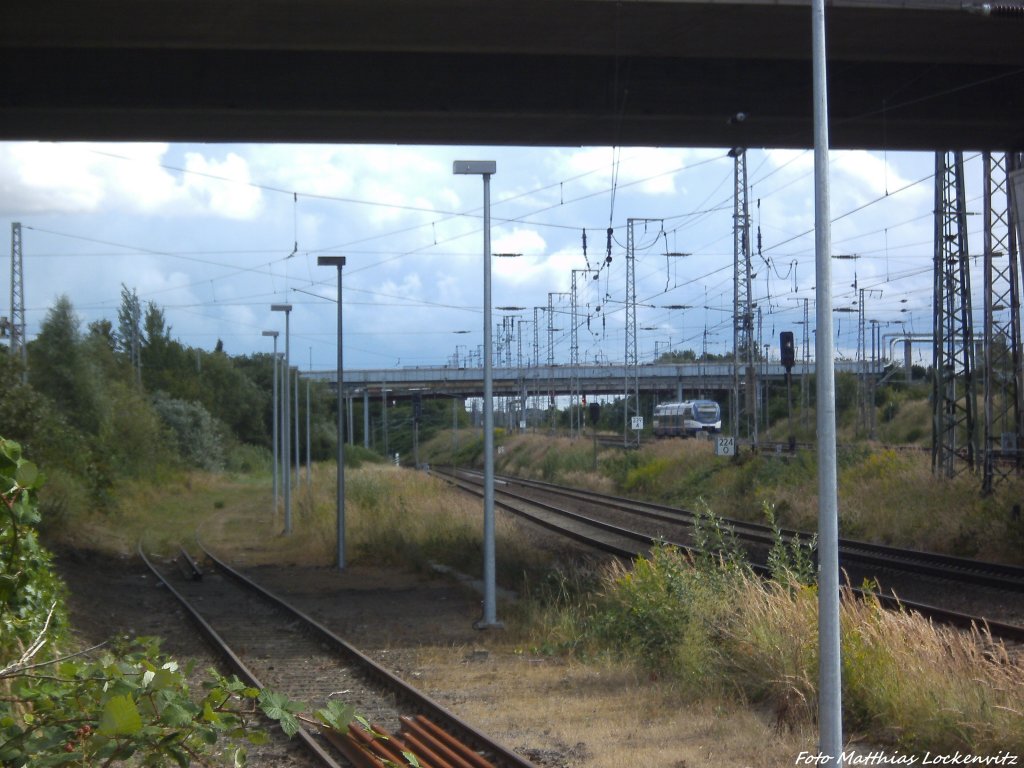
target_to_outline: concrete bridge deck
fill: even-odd
[[[808,147],[812,145],[810,0],[5,0],[0,6],[0,58],[5,83],[0,95],[1,139],[344,142],[551,145]],[[987,4],[965,0],[830,0],[827,5],[831,147],[933,150],[1024,148],[1024,9],[1019,0]]]
[[[638,366],[635,375],[623,365],[597,366],[548,366],[515,368],[495,367],[493,371],[493,390],[496,396],[520,395],[524,389],[535,394],[567,395],[573,392],[595,395],[620,395],[638,385],[641,392],[663,392],[670,396],[695,397],[698,391],[723,392],[732,388],[732,364],[717,362]],[[400,399],[416,393],[480,398],[483,392],[483,368],[418,367],[407,368],[344,370],[344,385],[347,391],[379,394],[384,388]],[[758,366],[758,378],[780,383],[785,381],[785,369],[777,362]],[[333,369],[299,374],[305,378],[335,382],[337,373]],[[858,372],[858,364],[852,361],[837,361],[836,371]],[[793,370],[794,381],[801,375],[802,367],[799,363]],[[871,376],[881,375],[881,366],[877,363]],[[815,366],[809,365],[806,373],[812,376]]]

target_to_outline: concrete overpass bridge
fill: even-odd
[[[723,399],[733,386],[732,363],[699,363],[639,365],[634,369],[623,365],[583,366],[494,367],[493,372],[493,391],[497,397],[517,397],[523,394],[565,396],[573,394],[621,396],[627,391],[632,392],[637,382],[641,393],[662,393],[666,399],[696,398],[701,391],[715,399]],[[481,397],[483,393],[483,371],[481,367],[432,367],[344,370],[343,387],[352,396],[378,397],[386,390],[392,399],[406,399],[416,394],[426,397],[439,396],[465,398]],[[758,380],[780,383],[785,381],[785,370],[779,362],[758,365]],[[330,370],[299,374],[305,378],[335,383],[337,372]],[[852,361],[836,361],[836,372],[858,372],[858,363]],[[869,374],[877,378],[882,372],[881,363],[876,363]],[[794,381],[804,372],[799,363],[793,370]],[[813,376],[815,365],[809,364],[806,373]]]
[[[5,0],[0,6],[0,139],[345,142],[546,145],[807,147],[812,145],[811,29],[809,0]],[[844,148],[1020,150],[1024,145],[1024,5],[1018,0],[988,4],[971,0],[830,0],[827,5],[831,147]]]

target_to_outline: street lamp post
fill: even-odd
[[[282,457],[283,472],[282,477],[285,514],[285,526],[284,533],[289,536],[292,531],[291,498],[291,479],[290,472],[291,462],[289,441],[290,413],[290,314],[292,304],[271,304],[271,310],[285,313],[286,328],[285,333],[284,382],[283,392]]]
[[[277,339],[279,335],[279,331],[263,331],[261,335],[273,338],[273,377],[272,400],[273,425],[272,430],[273,452],[273,484],[274,514],[276,516],[279,494],[279,486],[278,482],[279,466],[278,443],[279,439],[278,430],[278,366]]]
[[[484,440],[484,615],[474,626],[479,629],[498,628],[502,626],[496,619],[496,579],[495,556],[493,401],[493,387],[491,281],[490,182],[490,178],[496,171],[496,161],[454,161],[453,173],[457,175],[481,175],[483,180],[483,208],[484,312],[483,323],[484,345],[484,401],[483,406]]]
[[[819,699],[818,703],[819,751],[841,765],[843,740],[842,724],[841,659],[838,537],[838,500],[834,360],[832,333],[830,194],[828,173],[829,151],[825,7],[825,0],[812,0],[812,76],[814,131],[816,326],[819,331],[816,341],[816,368],[818,459],[818,525]]]
[[[319,256],[317,262],[319,266],[335,266],[337,270],[337,361],[336,380],[338,413],[337,420],[337,568],[342,571],[346,566],[345,554],[345,497],[343,429],[343,349],[342,288],[342,269],[346,262],[346,256]]]

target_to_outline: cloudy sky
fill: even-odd
[[[187,345],[213,350],[219,338],[231,355],[271,351],[262,330],[283,330],[283,316],[270,311],[271,303],[291,302],[292,361],[305,369],[332,369],[335,363],[336,271],[315,264],[319,255],[344,255],[345,368],[389,368],[475,362],[482,342],[482,184],[479,177],[452,175],[453,159],[486,159],[498,162],[491,185],[493,253],[520,255],[493,259],[493,305],[524,308],[502,314],[516,315],[524,359],[533,357],[533,309],[554,302],[555,363],[569,362],[569,296],[573,270],[577,272],[580,360],[620,362],[624,359],[626,250],[631,219],[636,255],[638,354],[642,363],[669,349],[723,352],[732,347],[733,161],[724,149],[564,148],[0,143],[0,222],[22,224],[27,335],[34,336],[55,298],[66,293],[83,323],[116,316],[122,284],[164,309],[173,336]],[[856,289],[865,289],[865,317],[879,321],[883,333],[930,332],[934,156],[927,153],[833,152],[831,160],[833,254],[833,305],[855,310],[834,315],[839,353],[854,356],[857,339]],[[813,152],[750,149],[747,160],[753,252],[753,291],[761,317],[761,340],[777,358],[778,332],[793,329],[800,352],[805,298],[814,319]],[[969,209],[980,214],[980,159],[970,155],[967,164]],[[0,315],[10,315],[10,254],[4,248]],[[981,254],[981,215],[970,217],[970,251]],[[539,311],[540,360],[547,361],[547,315]],[[975,295],[981,284],[980,259],[975,259]]]

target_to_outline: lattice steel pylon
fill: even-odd
[[[625,396],[624,419],[624,443],[628,443],[631,418],[640,415],[638,358],[637,343],[635,264],[636,259],[634,229],[637,222],[644,222],[649,220],[629,218],[627,222],[626,277],[626,317],[625,340]],[[630,401],[631,389],[633,397],[632,405]],[[639,432],[637,432],[637,441],[639,444]]]
[[[865,289],[859,287],[858,304],[858,330],[857,353],[858,382],[859,422],[858,429],[866,429],[868,416],[867,389],[867,369],[865,349]]]
[[[734,291],[733,340],[734,344],[732,434],[738,439],[741,421],[747,421],[747,433],[751,438],[756,449],[758,441],[755,354],[755,341],[753,337],[753,305],[751,287],[751,263],[750,220],[747,190],[746,149],[734,148],[728,153],[734,160]]]
[[[1019,257],[1009,192],[1009,175],[1020,163],[1020,155],[983,152],[984,238],[984,368],[983,493],[990,494],[998,483],[1021,468],[1020,446],[1022,406],[1019,376],[1021,370]]]
[[[571,422],[574,426],[576,437],[582,433],[582,415],[578,407],[581,393],[579,382],[579,347],[578,330],[580,322],[578,317],[579,301],[577,282],[577,274],[589,274],[594,270],[588,269],[572,269],[571,274],[571,314],[572,318],[570,360],[571,371],[570,388],[570,408]]]
[[[967,233],[963,154],[958,152],[936,153],[935,180],[935,236],[933,308],[933,420],[932,465],[933,473],[952,477],[965,470],[973,471],[975,467],[975,410],[974,349],[971,312],[971,298]]]
[[[11,311],[10,326],[10,341],[9,352],[12,357],[17,357],[22,362],[22,384],[27,383],[27,357],[23,262],[22,255],[22,228],[20,223],[14,221],[11,226],[11,265],[10,298]]]

